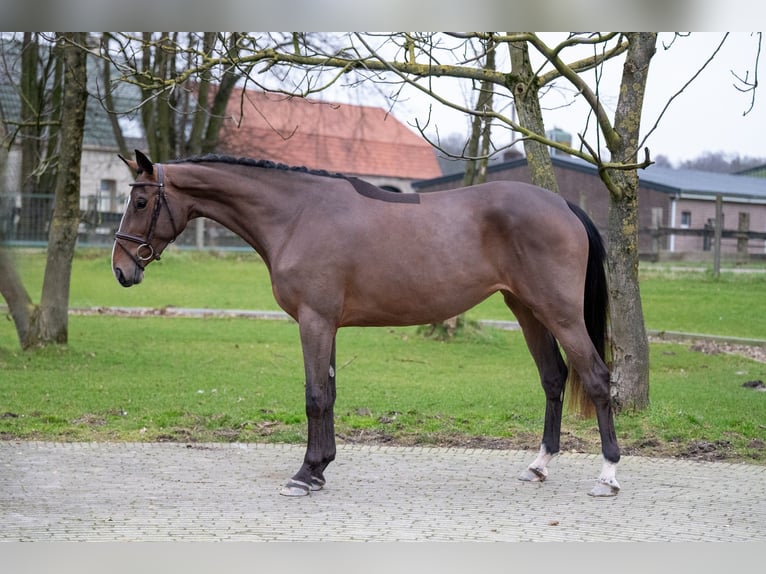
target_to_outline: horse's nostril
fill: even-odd
[[[114,271],[115,276],[118,281],[122,286],[127,287],[131,286],[132,282],[127,279],[123,272],[121,268],[115,268]]]

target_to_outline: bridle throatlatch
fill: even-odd
[[[148,229],[144,237],[117,231],[114,239],[128,241],[139,244],[134,254],[118,241],[117,243],[133,260],[138,267],[143,270],[146,264],[152,260],[160,260],[160,253],[157,253],[151,243],[163,204],[166,207],[175,238],[177,231],[172,212],[169,206],[165,192],[162,164],[156,164],[157,174],[157,182],[139,182],[131,183],[130,187],[156,187],[157,189],[152,215]]]

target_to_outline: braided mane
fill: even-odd
[[[279,170],[287,172],[295,172],[347,180],[359,194],[369,198],[386,202],[416,204],[420,203],[420,196],[416,194],[405,194],[382,190],[376,186],[356,177],[351,177],[338,173],[334,173],[323,170],[310,169],[306,167],[294,167],[268,160],[257,160],[245,157],[236,158],[231,156],[214,154],[208,154],[167,162],[176,164],[185,163],[218,163]]]
[[[269,160],[248,158],[249,157],[235,157],[226,155],[214,154],[204,154],[206,155],[197,156],[169,161],[168,163],[220,163],[286,171],[292,171],[327,177],[342,178],[347,178],[342,174],[329,172],[325,170],[310,169],[304,166],[290,166]]]

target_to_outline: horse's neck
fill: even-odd
[[[253,168],[246,178],[239,172],[218,171],[212,181],[207,173],[189,180],[184,188],[192,200],[190,218],[205,217],[214,220],[241,237],[268,261],[271,252],[284,242],[286,230],[291,228],[290,221],[300,210],[300,196],[289,183],[287,175],[262,168]]]

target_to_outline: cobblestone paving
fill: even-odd
[[[221,445],[70,443],[0,442],[0,541],[163,541],[167,540],[328,541],[766,541],[766,466],[624,457],[617,474],[624,490],[614,499],[596,499],[586,496],[600,468],[600,456],[564,453],[552,462],[549,480],[542,484],[521,483],[515,476],[535,457],[532,452],[340,445],[337,460],[327,469],[327,488],[304,498],[292,499],[279,496],[280,487],[302,462],[303,446],[250,444]]]

